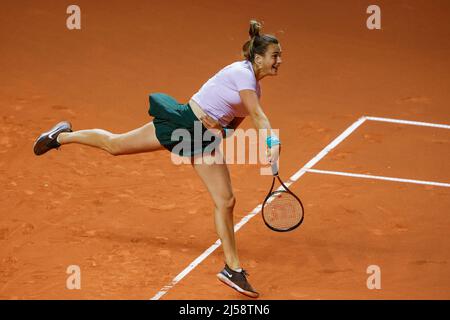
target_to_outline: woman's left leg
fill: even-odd
[[[113,155],[122,155],[147,152],[163,149],[156,136],[155,127],[153,121],[138,128],[125,133],[117,134],[101,129],[93,129],[81,130],[73,132],[63,132],[59,134],[58,141],[61,145],[65,144],[76,143],[102,149]]]

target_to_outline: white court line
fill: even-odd
[[[361,117],[336,138],[327,146],[321,151],[303,167],[299,170],[290,178],[290,182],[285,183],[287,187],[299,179],[304,173],[318,162],[330,152],[334,148],[346,138],[362,124],[363,124],[367,117]],[[158,300],[163,296],[188,274],[220,246],[221,242],[218,239],[217,241],[192,262],[182,271],[168,284],[162,288],[149,300]],[[261,211],[262,204],[260,204],[256,207],[238,223],[234,227],[235,233],[246,223],[257,214]],[[282,188],[280,185],[279,189]]]
[[[413,125],[431,127],[437,128],[450,129],[450,125],[439,124],[423,122],[413,121],[395,119],[376,117],[370,117],[368,116],[364,118],[367,120],[385,122],[396,123],[408,125]]]
[[[335,175],[352,177],[369,179],[384,180],[389,181],[409,183],[416,184],[429,185],[443,187],[450,187],[449,183],[436,182],[430,181],[416,180],[390,177],[370,175],[363,174],[359,174],[343,172],[332,171],[312,169],[308,169],[306,172],[322,174]]]

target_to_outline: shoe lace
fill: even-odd
[[[240,273],[245,277],[251,276],[250,275],[246,270],[242,268],[242,270],[238,273]],[[229,267],[226,263],[226,267],[227,267],[232,270],[233,269],[229,268]]]

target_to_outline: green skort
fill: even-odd
[[[221,137],[208,130],[194,114],[189,104],[179,104],[175,99],[168,95],[163,93],[155,93],[149,95],[149,115],[154,117],[153,121],[156,131],[156,136],[162,146],[168,150],[178,155],[190,157],[200,154],[211,154],[215,147],[219,145],[221,141]]]

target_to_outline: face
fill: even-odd
[[[264,56],[256,55],[255,59],[255,63],[259,72],[259,78],[262,78],[266,76],[276,76],[278,73],[278,69],[282,62],[281,55],[282,53],[280,44],[270,44],[268,47],[266,52]]]

